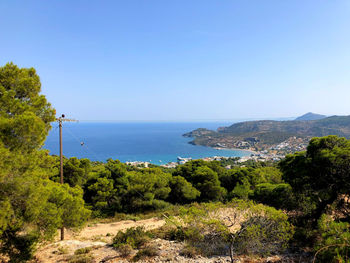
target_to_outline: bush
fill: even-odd
[[[139,248],[144,245],[148,242],[150,238],[150,234],[149,233],[145,231],[144,227],[140,227],[126,229],[126,232],[119,231],[115,237],[113,239],[113,244],[112,242],[113,247],[118,248],[122,245],[126,244],[131,246],[131,247],[135,249]]]
[[[65,246],[60,246],[57,250],[57,251],[52,252],[55,254],[61,255],[68,254],[69,252],[69,248]]]
[[[94,258],[90,255],[86,255],[84,254],[82,255],[74,255],[68,259],[68,263],[92,263],[94,262]]]
[[[185,245],[183,249],[180,251],[180,255],[186,257],[191,258],[195,258],[199,255],[201,254],[201,253],[198,248],[195,247],[188,244],[186,245]]]
[[[347,255],[350,255],[350,224],[346,222],[335,222],[331,217],[323,214],[318,223],[318,229],[320,233],[320,238],[315,247],[315,262],[350,262],[350,257]]]
[[[122,244],[124,245],[120,245],[118,248],[118,252],[119,252],[121,257],[126,258],[130,256],[133,251],[132,247],[131,246],[127,244]]]
[[[147,258],[158,256],[159,253],[157,248],[153,245],[149,245],[145,247],[137,252],[138,253],[134,256],[133,261],[138,261],[142,259]]]
[[[288,222],[287,217],[277,212],[273,214],[253,216],[241,224],[241,229],[232,235],[232,249],[238,254],[245,254],[266,255],[281,252],[287,247],[289,241],[293,235],[293,229]]]
[[[87,254],[92,250],[92,247],[84,247],[86,248],[82,248],[75,250],[74,254],[76,255]]]
[[[166,224],[159,228],[154,229],[149,231],[150,236],[153,238],[158,238],[168,240],[175,240],[182,241],[184,240],[182,230],[182,228],[177,228],[172,225],[168,225]]]
[[[175,233],[177,237],[186,241],[189,245],[198,249],[199,253],[206,256],[219,255],[227,255],[229,246],[231,255],[247,253],[261,255],[276,253],[285,249],[294,232],[294,228],[288,221],[288,217],[283,212],[261,204],[255,204],[251,201],[236,200],[226,205],[219,203],[199,204],[195,204],[188,208],[183,208],[177,220],[173,217],[173,221],[178,223],[178,228]]]

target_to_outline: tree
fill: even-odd
[[[50,122],[55,121],[55,111],[47,101],[44,95],[40,95],[41,87],[40,79],[34,68],[19,68],[12,63],[8,63],[4,67],[0,67],[0,139],[4,145],[12,150],[30,151],[41,147],[51,127]]]
[[[171,174],[164,173],[161,169],[155,168],[145,168],[138,171],[132,171],[127,174],[128,186],[127,193],[122,196],[123,202],[123,208],[126,212],[130,212],[152,210],[160,208],[163,208],[168,205],[165,201],[167,199],[171,189],[169,186],[169,182],[171,178]]]
[[[18,176],[7,176],[5,180],[1,180],[0,193],[0,211],[5,211],[0,213],[0,251],[10,256],[12,262],[19,262],[30,259],[37,243],[44,240],[50,239],[57,233],[57,229],[63,227],[69,228],[78,227],[84,223],[88,217],[90,213],[84,206],[83,195],[81,188],[72,188],[67,185],[62,185],[40,177],[31,173]]]
[[[256,201],[272,206],[279,209],[284,208],[290,209],[293,208],[294,204],[293,199],[294,199],[292,189],[290,185],[288,184],[279,184],[263,183],[257,185],[253,193],[252,198]]]
[[[197,189],[193,187],[191,183],[189,183],[186,179],[181,176],[173,176],[170,181],[169,186],[170,184],[171,191],[168,198],[168,201],[172,203],[181,203],[179,204],[187,203],[190,201],[195,200],[200,194],[200,193]]]
[[[91,168],[90,161],[87,159],[79,159],[75,157],[72,157],[64,163],[63,170],[65,171],[63,171],[65,178],[65,182],[69,184],[71,186],[75,186],[77,185],[81,186],[86,182],[88,175],[89,172]]]
[[[293,190],[300,199],[305,198],[309,199],[309,217],[315,222],[320,218],[322,214],[326,212],[328,206],[332,204],[343,196],[350,194],[350,141],[346,139],[335,136],[328,136],[320,138],[313,138],[310,142],[306,152],[302,152],[287,156],[284,160],[280,162],[280,167],[283,173],[283,179],[292,186]]]
[[[203,201],[211,201],[222,200],[226,194],[226,192],[225,188],[221,187],[220,184],[217,173],[212,170],[208,167],[204,166],[205,167],[200,167],[196,169],[191,179],[192,184],[196,187],[195,188],[199,190],[201,194],[200,196],[200,200]]]
[[[181,176],[185,178],[189,182],[201,193],[197,199],[200,201],[209,201],[222,200],[226,194],[225,188],[221,187],[217,171],[221,173],[224,171],[224,168],[220,167],[219,162],[206,162],[202,160],[194,160],[177,167],[173,174],[175,176]]]
[[[0,199],[0,253],[5,254],[10,257],[10,262],[22,262],[30,259],[38,242],[52,238],[59,227],[80,227],[89,215],[89,211],[84,206],[81,187],[74,188],[56,183],[48,179],[54,171],[55,157],[48,156],[48,151],[39,150],[43,143],[50,128],[50,122],[55,119],[55,112],[44,96],[39,94],[41,86],[39,78],[34,69],[21,69],[11,63],[0,68]]]

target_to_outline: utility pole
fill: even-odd
[[[77,122],[76,120],[70,119],[65,119],[65,115],[63,113],[60,117],[56,118],[56,122],[57,120],[59,124],[59,139],[60,157],[60,183],[62,184],[64,183],[63,172],[63,155],[62,138],[62,123],[65,122]],[[64,227],[62,227],[61,230],[61,240],[64,240]]]

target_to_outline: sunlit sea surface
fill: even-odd
[[[192,139],[181,136],[185,133],[193,130],[197,128],[206,128],[216,130],[218,127],[231,125],[233,123],[223,122],[184,122],[180,123],[168,122],[160,122],[156,123],[144,122],[135,123],[125,122],[87,122],[69,123],[67,122],[63,124],[63,154],[67,157],[87,158],[98,161],[105,161],[109,158],[118,159],[123,162],[130,161],[147,161],[156,164],[164,164],[170,162],[177,161],[177,157],[190,157],[194,159],[216,156],[238,157],[251,154],[249,152],[237,150],[219,150],[208,147],[200,146],[195,146],[188,143]],[[59,155],[59,131],[57,123],[53,123],[53,127],[45,143],[44,148],[49,150],[51,154]]]

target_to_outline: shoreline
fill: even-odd
[[[216,147],[206,146],[217,150],[228,150],[239,151],[248,152],[254,154],[258,154],[259,152],[252,150],[245,149],[235,148],[228,148],[220,147]]]

